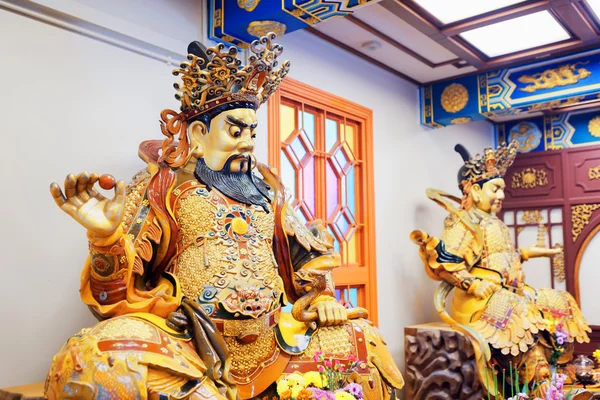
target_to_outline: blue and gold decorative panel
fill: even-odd
[[[441,82],[421,88],[422,110],[422,123],[431,127],[440,127],[461,122],[487,118],[493,121],[502,117],[520,115],[524,118],[531,113],[598,100],[600,93],[600,49],[516,67],[479,74]],[[444,107],[444,103],[448,104],[448,97],[442,95],[450,93],[459,98],[468,99],[462,108],[458,107],[463,103],[458,103],[448,111],[448,107]],[[468,91],[455,90],[459,85]]]
[[[255,39],[271,31],[275,32],[278,36],[301,29],[332,18],[347,16],[360,7],[367,4],[376,2],[376,0],[208,0],[209,8],[209,39],[244,48]]]
[[[577,147],[596,144],[600,144],[600,110],[588,111],[584,110],[527,119],[496,124],[496,140],[498,144],[516,139],[519,144],[519,152],[524,153]]]
[[[485,116],[480,114],[481,106],[481,99],[478,94],[479,84],[477,76],[470,76],[455,80],[446,84],[441,84],[429,86],[421,88],[422,120],[423,124],[436,128],[456,124],[462,124],[477,120],[485,119]]]

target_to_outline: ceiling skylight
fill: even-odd
[[[455,0],[451,1],[445,0],[412,0],[444,24],[447,24],[489,12],[495,10],[519,3],[524,2],[524,0]]]
[[[489,57],[495,57],[561,41],[571,38],[565,30],[556,20],[553,16],[546,11],[542,11],[490,25],[464,32],[459,35]]]
[[[590,7],[599,19],[600,17],[600,0],[587,0],[587,2]]]

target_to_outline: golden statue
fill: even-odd
[[[586,332],[591,332],[577,304],[571,295],[550,289],[534,289],[526,285],[522,262],[535,257],[551,257],[562,250],[544,248],[543,242],[527,248],[515,249],[507,227],[495,214],[501,210],[505,186],[503,177],[515,158],[518,144],[514,141],[508,145],[504,144],[496,150],[486,149],[483,156],[470,157],[463,145],[457,145],[455,149],[462,156],[464,163],[458,174],[459,187],[463,195],[459,198],[437,190],[427,189],[427,196],[448,211],[441,238],[435,238],[422,231],[413,231],[410,238],[420,246],[420,255],[425,264],[425,270],[430,278],[442,282],[435,295],[435,305],[442,319],[471,338],[476,354],[480,381],[490,394],[499,398],[514,381],[496,383],[495,379],[514,370],[519,377],[520,385],[543,381],[549,377],[550,361],[553,365],[567,363],[572,356],[574,342],[590,342]],[[455,288],[450,315],[445,311],[445,297]]]
[[[274,43],[275,34],[269,34],[252,43],[248,64],[243,67],[236,48],[225,49],[221,44],[209,49],[194,41],[188,48],[188,59],[173,74],[181,77],[176,98],[181,101],[181,112],[166,110],[161,113],[161,128],[166,140],[142,142],[138,154],[148,165],[127,185],[110,177],[84,173],[66,176],[64,191],[54,182],[50,190],[59,207],[87,229],[90,253],[81,276],[81,298],[101,322],[73,336],[55,357],[45,385],[47,398],[194,399],[272,398],[278,377],[319,369],[313,356],[320,353],[346,364],[358,361],[358,369],[346,379],[361,384],[367,399],[386,399],[403,386],[403,379],[376,327],[368,321],[366,309],[347,309],[335,299],[330,270],[340,265],[340,256],[333,251],[333,238],[318,220],[305,227],[286,200],[285,190],[274,170],[257,163],[253,154],[257,123],[256,109],[276,91],[289,69],[289,61],[277,66],[282,47]],[[93,188],[98,180],[102,188],[115,190],[114,199],[106,199]],[[283,305],[293,303],[291,314],[282,312]],[[256,167],[263,177],[254,174]]]

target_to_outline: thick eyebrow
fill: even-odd
[[[249,125],[245,122],[232,116],[229,115],[226,117],[229,123],[245,128],[249,127],[252,129],[256,128],[258,124],[258,122],[254,122],[250,125]]]

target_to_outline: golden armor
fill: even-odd
[[[492,396],[500,396],[503,388],[515,381],[495,383],[494,372],[515,368],[520,377],[520,385],[548,378],[550,358],[555,363],[566,363],[572,355],[574,342],[589,342],[587,332],[591,332],[572,295],[550,289],[534,289],[526,285],[523,262],[534,257],[549,257],[562,250],[534,246],[517,250],[512,243],[508,228],[494,215],[501,210],[505,185],[503,176],[516,157],[516,142],[495,149],[486,149],[484,155],[471,158],[460,144],[456,148],[465,162],[458,175],[459,186],[464,196],[460,198],[429,188],[426,195],[449,212],[440,239],[421,231],[413,231],[410,238],[420,246],[420,254],[425,264],[425,270],[430,278],[442,282],[435,296],[436,307],[442,319],[469,337],[473,343],[477,359],[480,381]],[[450,316],[445,309],[445,297],[455,287]],[[557,328],[567,335],[563,344],[556,334]]]
[[[346,309],[336,301],[330,271],[341,263],[339,255],[333,251],[333,238],[317,220],[305,227],[287,202],[284,187],[273,169],[256,163],[253,155],[257,108],[276,90],[290,67],[287,61],[277,68],[277,59],[283,48],[273,43],[273,33],[253,42],[248,65],[242,67],[235,48],[227,50],[221,45],[208,49],[196,42],[190,43],[188,60],[173,72],[182,78],[177,87],[182,112],[166,110],[161,113],[164,142],[150,141],[140,144],[139,155],[148,164],[127,186],[121,181],[114,184],[115,198],[107,199],[94,190],[98,174],[68,175],[64,192],[54,183],[50,189],[58,205],[88,230],[90,253],[81,278],[81,298],[102,322],[73,336],[55,357],[46,382],[46,394],[50,398],[103,398],[236,399],[261,398],[272,395],[275,380],[283,375],[318,369],[312,355],[320,351],[345,363],[356,356],[360,361],[352,380],[361,384],[368,399],[386,399],[403,386],[402,377],[377,329],[368,321],[366,309]],[[293,302],[292,313],[281,312],[282,306]],[[253,173],[257,166],[262,178]]]

